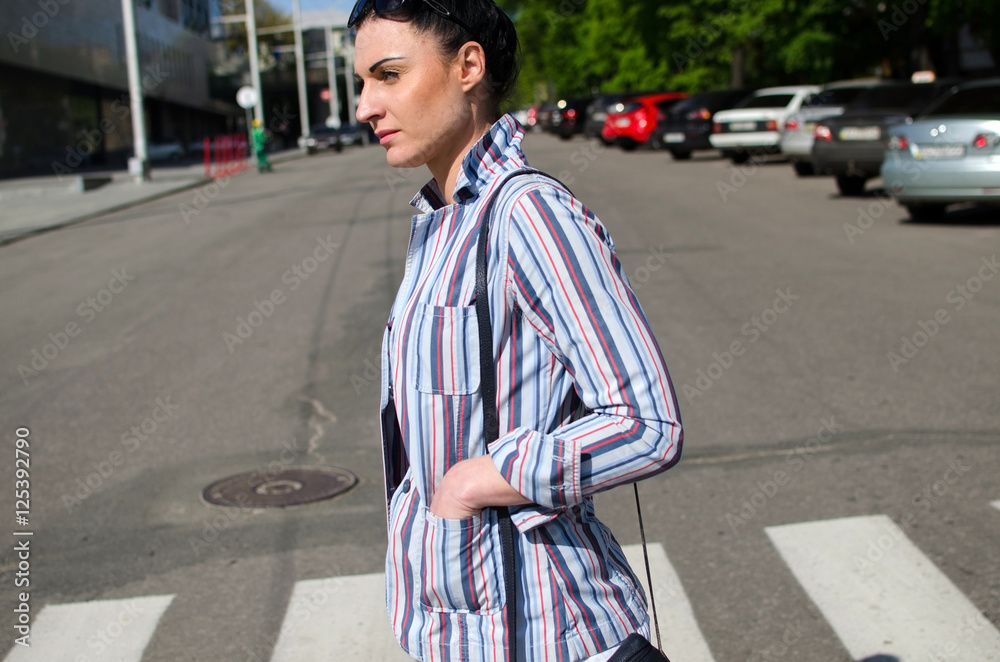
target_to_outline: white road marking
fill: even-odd
[[[679,579],[661,544],[653,543],[648,545],[650,572],[655,589],[654,594],[665,652],[672,662],[715,662],[695,618],[693,610]],[[640,579],[648,597],[650,595],[641,545],[630,545],[622,547],[633,570]],[[651,641],[656,645],[656,638],[652,617],[652,605],[649,604]]]
[[[769,527],[765,530],[799,582],[823,614],[855,660],[877,655],[892,656],[904,662],[931,660],[1000,660],[1000,634],[953,583],[929,560],[887,516],[877,515]]]
[[[385,582],[383,573],[298,581],[295,585],[271,662],[314,662],[318,660],[364,660],[368,662],[412,662],[412,658],[403,651],[393,636],[385,606]]]
[[[131,662],[139,662],[161,618],[173,599],[173,594],[116,600],[108,600],[45,606],[38,614],[31,626],[29,647],[15,645],[6,657],[4,662]]]
[[[998,510],[1000,510],[1000,500],[996,501],[991,502],[991,505]]]

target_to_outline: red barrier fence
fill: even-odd
[[[205,176],[213,178],[225,177],[243,171],[250,168],[247,136],[243,134],[228,134],[204,139],[204,158]]]

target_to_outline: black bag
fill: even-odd
[[[476,281],[476,310],[479,329],[481,390],[484,410],[484,438],[487,446],[499,437],[499,416],[496,405],[496,381],[487,278],[487,248],[489,232],[489,225],[498,195],[509,180],[521,175],[534,174],[549,178],[560,184],[558,180],[540,171],[532,169],[521,169],[510,174],[499,184],[484,210],[477,246]],[[515,563],[515,540],[516,530],[506,507],[497,507],[506,589],[506,613],[508,662],[516,662],[517,582]],[[634,632],[621,644],[609,662],[641,662],[670,661],[667,657],[640,634]],[[646,566],[648,586],[652,587],[645,538],[642,524],[637,485],[633,484]],[[660,640],[658,622],[656,617],[655,602],[650,594],[658,642]]]

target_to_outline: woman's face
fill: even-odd
[[[457,57],[451,62],[445,62],[432,32],[418,33],[409,22],[372,18],[365,22],[357,34],[355,66],[357,75],[364,83],[356,116],[359,122],[369,122],[387,153],[387,162],[394,167],[418,167],[423,165],[433,166],[453,157],[454,143],[460,142],[471,127],[473,116],[463,88],[461,57]]]

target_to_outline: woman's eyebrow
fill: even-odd
[[[406,58],[403,56],[391,56],[378,61],[369,68],[369,73],[374,73],[377,68],[386,62],[394,60],[400,60]]]

